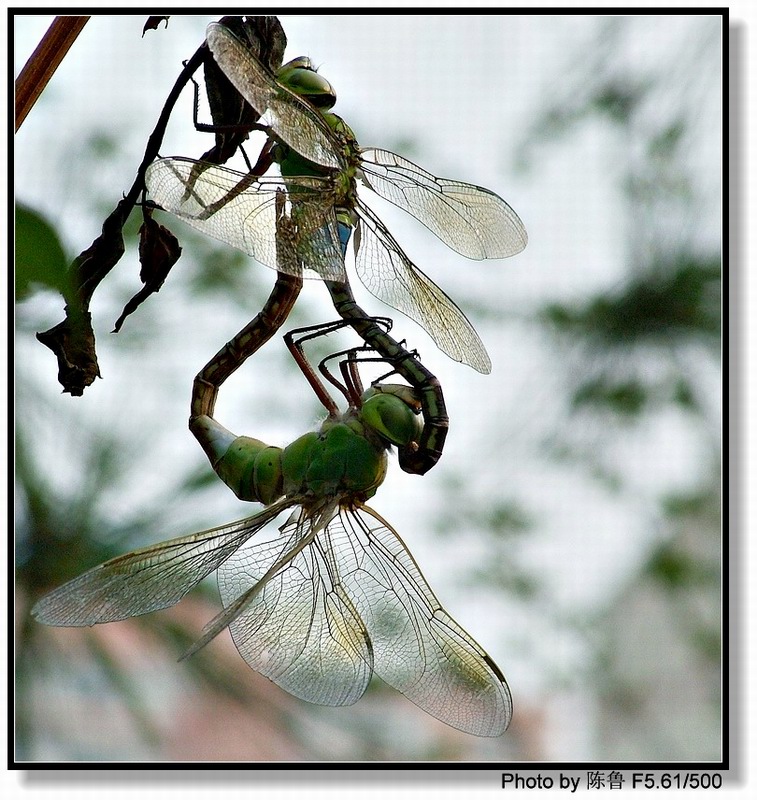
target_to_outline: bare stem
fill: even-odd
[[[89,16],[58,16],[53,21],[50,27],[24,66],[15,83],[15,130],[17,131],[75,40],[89,19]]]

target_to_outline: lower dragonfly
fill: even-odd
[[[352,350],[341,359],[342,385],[321,362],[321,372],[348,397],[348,408],[342,414],[300,352],[303,340],[320,334],[311,328],[299,340],[289,333],[287,344],[329,412],[318,431],[307,433],[282,450],[250,437],[236,437],[207,414],[195,419],[195,434],[201,439],[215,471],[240,498],[266,503],[265,509],[247,519],[137,550],[93,568],[40,599],[31,611],[40,623],[63,626],[81,626],[116,621],[173,606],[214,570],[225,609],[213,619],[183,657],[191,656],[228,626],[238,651],[249,665],[292,694],[306,701],[330,706],[351,705],[363,695],[374,672],[426,712],[453,727],[478,736],[499,736],[508,726],[512,713],[511,697],[503,674],[482,648],[442,608],[396,530],[367,504],[385,477],[389,447],[405,445],[417,435],[419,399],[412,387],[377,382],[363,393],[358,366],[366,347]],[[268,526],[285,511],[290,514],[277,533]],[[345,323],[341,320],[323,328],[326,333]]]

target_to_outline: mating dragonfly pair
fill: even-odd
[[[224,608],[185,655],[192,654],[228,626],[240,654],[254,668],[297,697],[327,705],[352,704],[364,693],[373,671],[430,714],[462,731],[487,737],[502,734],[512,718],[511,697],[503,675],[487,654],[441,607],[397,532],[366,504],[385,477],[388,450],[396,445],[403,470],[423,475],[441,456],[448,423],[440,382],[389,333],[390,321],[367,315],[354,301],[344,266],[349,238],[353,238],[357,273],[372,293],[421,324],[444,352],[482,372],[490,371],[490,360],[474,328],[450,298],[412,263],[378,218],[357,196],[357,180],[415,216],[450,247],[470,258],[501,258],[520,252],[528,241],[521,221],[503,200],[486,189],[435,177],[392,152],[359,148],[351,129],[330,110],[337,98],[331,86],[301,57],[272,73],[227,26],[215,23],[208,27],[207,41],[214,58],[241,96],[260,114],[269,138],[254,173],[242,174],[217,165],[180,158],[158,159],[146,172],[150,200],[204,232],[238,248],[278,271],[276,284],[262,311],[204,367],[194,382],[190,427],[219,475],[241,499],[265,503],[264,510],[241,521],[139,550],[100,565],[42,598],[32,610],[39,621],[55,625],[86,625],[123,619],[174,605],[206,576],[216,570]],[[288,333],[284,341],[329,414],[319,430],[303,436],[283,449],[230,433],[212,417],[221,383],[283,325],[307,276],[323,280],[342,320]],[[342,414],[304,355],[301,343],[349,324],[366,344],[337,354],[319,365],[320,372],[346,396],[347,410]],[[358,366],[362,360],[383,360],[410,385],[376,382],[363,393]],[[291,513],[276,535],[266,537],[264,529],[286,510]],[[339,358],[340,382],[326,366],[331,358]],[[275,161],[282,177],[263,175]]]

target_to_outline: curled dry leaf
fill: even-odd
[[[126,319],[151,294],[159,291],[172,267],[180,257],[182,250],[176,237],[166,228],[155,221],[147,211],[140,231],[139,255],[141,264],[140,277],[144,285],[127,303],[117,321],[113,332],[118,332]]]
[[[168,25],[168,16],[150,16],[145,24],[143,28],[143,36],[149,30],[157,30],[161,21],[165,21],[166,27],[167,29]]]

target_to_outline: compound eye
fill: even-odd
[[[372,428],[384,438],[393,444],[399,446],[405,446],[416,439],[420,432],[420,420],[409,406],[397,396],[390,394],[375,394],[367,399],[363,404],[361,414],[364,423]]]

